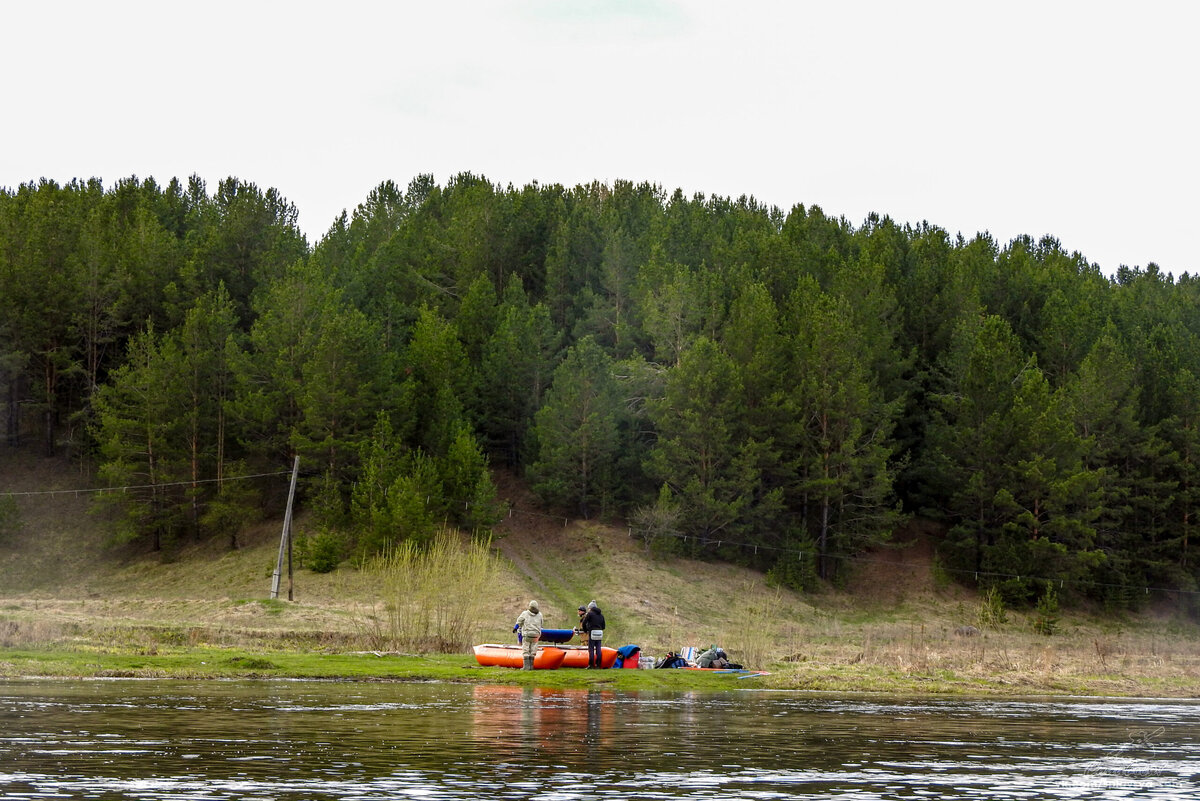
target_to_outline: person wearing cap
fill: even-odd
[[[516,626],[521,636],[523,664],[523,670],[532,670],[537,650],[537,643],[542,634],[543,624],[543,617],[536,600],[531,600],[526,609],[521,612],[516,621]]]
[[[587,640],[589,661],[588,668],[602,668],[602,640],[605,623],[604,617],[596,602],[592,599],[586,608],[580,607],[582,615],[580,627],[584,636]]]

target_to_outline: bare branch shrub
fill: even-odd
[[[421,652],[458,652],[469,646],[485,613],[489,587],[493,585],[499,573],[499,565],[490,548],[490,540],[481,541],[469,540],[450,530],[443,529],[427,544],[404,540],[367,564],[382,576],[382,612],[371,627],[381,649]]]

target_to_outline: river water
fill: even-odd
[[[1173,701],[913,699],[871,696],[847,697],[736,689],[711,693],[639,693],[426,683],[300,681],[0,680],[0,799],[407,799],[806,799],[1200,799],[1200,703]]]

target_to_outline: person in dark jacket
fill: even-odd
[[[588,668],[602,668],[602,642],[605,620],[600,608],[593,599],[587,606],[581,622],[581,628],[583,635],[587,640],[589,661]]]

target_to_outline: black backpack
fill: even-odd
[[[677,654],[670,652],[655,664],[655,668],[680,668],[687,667],[687,661]]]

